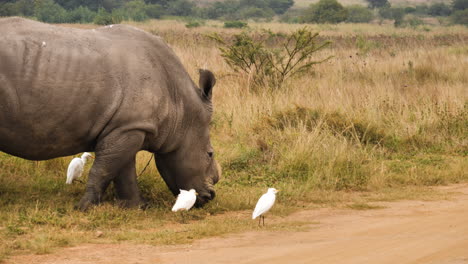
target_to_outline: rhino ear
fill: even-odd
[[[199,86],[201,90],[202,94],[202,96],[209,100],[211,100],[212,94],[212,89],[214,86],[216,82],[214,75],[211,71],[203,69],[199,69],[199,75],[200,73],[199,82]]]

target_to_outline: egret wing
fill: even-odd
[[[73,180],[76,179],[82,175],[83,171],[83,164],[80,158],[74,158],[70,163],[68,167],[67,173],[67,177],[66,184],[72,184]]]
[[[178,196],[176,202],[171,210],[175,212],[181,210],[189,210],[194,204],[196,200],[196,196],[188,192],[181,192]]]
[[[252,219],[254,219],[270,210],[273,205],[275,201],[275,195],[271,195],[267,193],[268,194],[263,194],[258,201],[252,215]]]

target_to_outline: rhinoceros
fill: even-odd
[[[90,171],[85,193],[77,205],[78,209],[85,210],[92,205],[100,203],[102,195],[112,181],[118,197],[124,206],[133,207],[142,205],[143,201],[137,183],[135,164],[137,151],[145,150],[155,154],[155,160],[158,171],[173,194],[178,194],[180,189],[194,189],[198,192],[197,205],[202,205],[215,197],[214,185],[220,178],[220,169],[214,158],[214,152],[210,140],[209,128],[212,117],[212,89],[216,82],[213,73],[207,70],[200,70],[199,86],[194,83],[173,51],[161,38],[131,26],[125,25],[108,26],[90,30],[66,28],[15,17],[0,19],[0,151],[29,160],[43,160],[72,155],[83,152],[95,152],[96,157]]]

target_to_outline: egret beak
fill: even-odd
[[[196,191],[195,194],[197,197],[199,195]]]

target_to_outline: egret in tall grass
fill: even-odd
[[[193,188],[188,191],[180,189],[180,193],[177,198],[175,203],[172,209],[173,212],[175,212],[183,210],[187,211],[191,209],[194,205],[196,201],[196,197],[198,194]]]
[[[89,158],[93,158],[93,157],[90,153],[86,152],[85,151],[80,158],[77,157],[73,159],[70,163],[68,167],[66,184],[72,184],[74,180],[77,180],[80,176],[81,178],[84,168],[84,166]]]
[[[259,220],[259,224],[260,226],[260,222],[263,218],[263,226],[264,224],[264,214],[270,210],[274,204],[276,199],[276,193],[280,191],[273,188],[268,188],[267,192],[261,196],[257,203],[252,215],[252,219],[255,219],[260,216]]]

